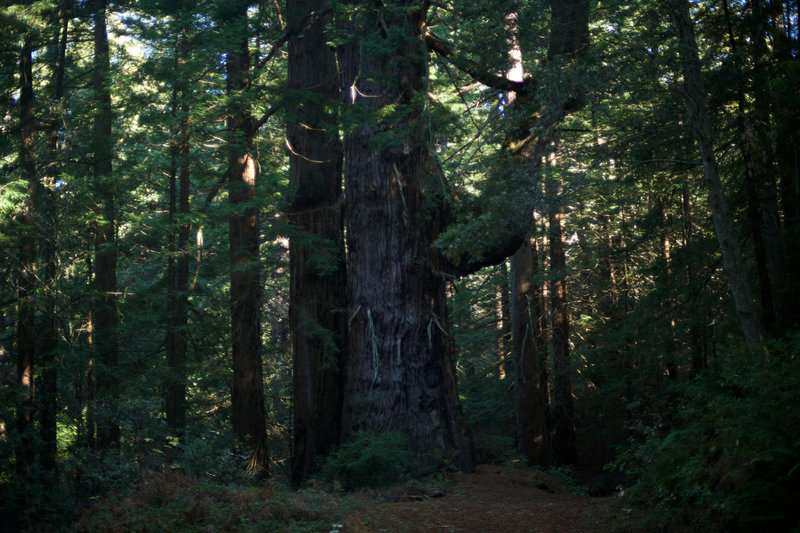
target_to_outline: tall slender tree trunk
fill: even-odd
[[[715,231],[722,254],[723,266],[745,340],[755,353],[765,358],[766,354],[762,332],[746,273],[731,213],[723,190],[716,158],[714,154],[711,123],[706,102],[705,88],[700,67],[699,54],[687,0],[669,0],[670,15],[677,32],[680,55],[680,66],[684,80],[685,100],[689,125],[696,140],[703,163],[704,174]]]
[[[800,138],[797,131],[797,124],[800,120],[800,113],[797,106],[786,105],[794,96],[795,86],[790,83],[783,83],[784,89],[765,94],[770,100],[776,143],[775,159],[777,163],[780,206],[783,219],[781,238],[781,251],[783,259],[784,276],[779,285],[780,321],[781,331],[800,328],[800,307],[796,303],[800,297]],[[773,71],[789,77],[795,71],[800,57],[800,41],[797,22],[800,17],[800,2],[788,0],[784,2],[769,2],[769,6],[774,12],[763,18],[765,24],[772,18],[772,24],[769,29],[772,45],[764,62],[768,67],[768,73],[760,81],[765,86]]]
[[[96,298],[92,297],[89,303],[89,307],[87,311],[86,326],[87,366],[86,367],[86,404],[85,431],[85,442],[88,448],[92,450],[97,450],[95,414],[95,370],[94,325],[95,303]],[[94,274],[92,256],[88,255],[86,259],[87,275],[87,287],[91,292],[94,287]]]
[[[751,82],[753,95],[752,117],[751,122],[754,135],[749,135],[747,139],[743,139],[743,144],[752,139],[751,149],[755,165],[751,172],[755,180],[764,239],[764,250],[771,300],[774,322],[764,324],[767,333],[779,333],[784,330],[784,320],[787,313],[796,303],[789,292],[782,290],[787,281],[784,276],[783,257],[780,240],[781,228],[778,206],[778,195],[776,178],[779,168],[776,164],[775,135],[774,123],[771,119],[770,110],[771,105],[768,82],[769,71],[768,64],[770,60],[767,41],[767,14],[761,0],[752,0],[748,3],[752,13],[752,24],[749,34],[752,50],[754,69]]]
[[[168,315],[166,349],[166,362],[169,373],[165,385],[165,412],[167,424],[181,434],[186,424],[186,360],[188,347],[187,343],[189,275],[189,260],[187,247],[190,229],[188,221],[189,209],[190,181],[189,110],[185,85],[182,81],[181,67],[184,60],[186,35],[183,28],[176,37],[175,52],[175,75],[172,106],[175,132],[171,141],[170,196],[170,255],[168,263]]]
[[[291,271],[290,318],[292,331],[294,396],[294,425],[292,470],[296,483],[314,472],[316,457],[327,454],[338,442],[341,428],[343,362],[346,349],[346,281],[343,222],[344,202],[342,186],[342,149],[335,116],[331,111],[339,94],[338,77],[334,53],[326,44],[326,26],[331,23],[331,14],[324,12],[328,3],[323,0],[287,0],[287,17],[291,35],[288,42],[288,86],[296,103],[288,125],[288,143],[290,150],[290,197],[289,222],[296,231],[290,242],[290,267]]]
[[[529,463],[544,467],[549,466],[549,434],[546,414],[547,408],[542,368],[539,350],[542,344],[536,344],[540,339],[537,288],[533,278],[538,258],[534,256],[535,238],[529,235],[511,258],[511,276],[512,308],[511,313],[513,348],[512,357],[516,374],[515,393],[516,431],[518,452],[525,457]],[[508,56],[510,66],[505,76],[511,81],[522,81],[524,77],[521,49],[518,40],[518,13],[512,12],[505,19],[509,47]],[[540,171],[540,154],[536,150],[521,159],[520,163],[534,173]],[[530,234],[536,235],[536,218],[532,213]],[[512,104],[516,98],[512,92],[506,95],[507,105]]]
[[[496,333],[498,357],[498,375],[500,380],[505,379],[506,375],[506,360],[509,354],[508,344],[511,339],[511,321],[509,313],[510,307],[510,302],[508,265],[506,260],[499,265],[499,274],[500,280],[495,295],[495,303]]]
[[[549,188],[550,208],[548,215],[549,226],[552,329],[554,389],[553,398],[553,451],[556,464],[573,464],[576,459],[575,419],[569,344],[569,324],[566,276],[566,255],[563,231],[565,218],[562,197],[561,183],[552,183]],[[555,180],[555,177],[547,177],[548,181]]]
[[[106,23],[107,0],[94,0],[94,43],[95,47],[93,81],[95,105],[93,144],[93,170],[94,184],[99,210],[94,233],[95,257],[94,289],[95,293],[94,333],[96,392],[95,398],[98,408],[96,412],[97,434],[97,448],[103,452],[120,447],[120,428],[116,419],[120,382],[117,369],[118,365],[116,290],[116,273],[117,265],[115,188],[112,172],[112,114],[110,90],[110,63],[109,46]]]
[[[781,291],[786,302],[797,302],[800,297],[800,139],[798,135],[796,125],[800,119],[800,113],[785,113],[783,108],[779,107],[780,112],[775,114],[777,138],[782,139],[778,146],[777,157],[779,165],[780,206],[783,217],[783,232],[781,237],[785,275]],[[800,305],[786,305],[783,310],[784,315],[782,322],[786,329],[797,329],[800,324]]]
[[[670,227],[668,209],[669,195],[659,193],[656,201],[658,205],[660,227],[661,255],[665,270],[667,296],[664,300],[668,337],[666,341],[664,361],[667,376],[675,380],[678,376],[678,363],[677,359],[678,341],[676,330],[676,320],[674,292],[670,286],[673,277],[671,243],[668,231]],[[662,184],[656,183],[657,187],[661,188]]]
[[[513,129],[504,142],[504,147],[523,165],[533,173],[541,173],[541,162],[548,150],[548,146],[557,136],[556,129],[567,113],[579,109],[583,104],[581,90],[568,81],[567,89],[543,106],[526,92],[518,93],[508,111],[510,116],[521,113],[520,126]],[[588,28],[589,0],[570,0],[565,2],[551,1],[550,41],[548,52],[548,59],[552,66],[558,69],[584,54],[588,48],[589,39]],[[554,360],[555,382],[554,403],[562,402],[565,411],[552,411],[559,432],[552,443],[563,448],[561,455],[556,458],[562,462],[572,462],[574,458],[574,431],[572,410],[571,385],[569,387],[568,402],[561,397],[567,380],[571,379],[569,373],[565,371],[566,359],[559,361]],[[568,326],[566,318],[566,289],[563,280],[556,280],[551,285],[552,303],[563,302],[554,311],[553,337],[554,357],[567,357],[568,353],[565,349]],[[509,57],[511,68],[507,76],[511,80],[522,77],[521,52],[514,45],[513,33],[517,23],[513,14],[506,17],[506,25],[512,37]],[[545,398],[546,364],[539,358],[540,389],[538,397]],[[560,243],[563,257],[563,235],[552,232],[553,218],[551,214],[551,257],[554,245],[557,251]],[[564,433],[568,427],[573,427],[571,439]],[[515,265],[518,272],[528,274],[521,265]],[[520,343],[517,354],[523,358],[523,345]],[[536,392],[530,391],[526,398],[537,398]],[[537,386],[531,381],[527,381],[528,388]],[[527,258],[532,252],[524,249],[523,253]],[[521,309],[516,316],[526,316]],[[553,237],[560,239],[558,243],[553,243]],[[522,406],[518,406],[518,413],[522,413]],[[564,75],[570,72],[566,69],[562,69]],[[521,306],[524,301],[515,299]]]
[[[760,18],[761,7],[759,1],[749,3],[752,10],[752,28],[749,34],[755,70],[753,74],[753,88],[755,104],[751,112],[747,109],[746,87],[742,85],[737,86],[737,102],[738,110],[736,123],[740,139],[740,148],[744,165],[744,181],[747,194],[747,216],[752,236],[759,286],[763,322],[766,332],[775,332],[777,316],[776,307],[777,303],[775,287],[779,281],[781,257],[777,250],[778,227],[776,186],[769,169],[773,158],[766,155],[771,150],[764,131],[768,126],[768,118],[763,109],[765,102],[760,78],[764,75],[764,25]],[[736,37],[728,1],[721,3],[727,20],[728,39],[734,58],[742,57],[742,52]]]
[[[529,463],[542,467],[549,467],[549,432],[547,426],[545,392],[542,387],[541,362],[537,340],[537,288],[533,280],[534,266],[533,248],[529,241],[522,245],[512,258],[511,278],[512,282],[512,313],[513,359],[516,372],[516,411],[518,452],[526,457]]]
[[[345,24],[345,31],[358,38],[344,45],[339,54],[346,118],[353,122],[344,135],[348,258],[349,332],[344,391],[343,438],[348,439],[360,430],[395,431],[403,434],[422,460],[435,461],[435,456],[450,457],[458,469],[472,470],[475,460],[457,395],[452,340],[449,335],[446,299],[445,261],[432,245],[442,229],[444,186],[432,157],[425,132],[427,53],[423,32],[428,2],[407,1],[392,3],[398,9],[380,10],[368,1],[352,1],[345,6],[359,9]]]
[[[251,84],[247,18],[249,2],[238,0],[227,7],[229,17],[226,21],[233,40],[226,54],[228,109],[227,119],[229,160],[228,165],[229,200],[232,212],[229,218],[229,239],[232,268],[230,294],[233,364],[233,379],[232,400],[234,433],[253,450],[247,471],[260,478],[269,475],[269,453],[266,436],[266,417],[261,350],[261,303],[262,289],[260,275],[258,206],[254,204],[259,166],[253,155],[254,121],[248,100]]]
[[[697,319],[693,318],[689,326],[689,342],[691,354],[691,368],[693,372],[699,371],[706,367],[707,363],[704,345],[702,337],[704,326],[703,324],[697,324]],[[682,222],[683,244],[684,248],[688,248],[692,243],[694,239],[694,228],[691,211],[691,197],[686,177],[685,175],[682,187]],[[689,286],[697,280],[697,274],[693,262],[689,261],[686,266],[686,281]],[[696,296],[692,297],[691,306],[696,303]]]
[[[569,324],[567,303],[566,270],[566,257],[563,232],[564,214],[562,185],[548,175],[545,180],[549,205],[548,210],[550,255],[553,365],[553,417],[552,440],[554,459],[557,464],[574,464],[577,455],[576,448],[574,405],[572,389],[572,377],[569,359]],[[562,63],[568,63],[580,58],[588,52],[589,40],[588,22],[590,7],[589,0],[570,0],[564,1],[550,0],[551,13],[548,60],[555,67]],[[562,115],[569,109],[575,111],[584,105],[583,92],[575,80],[566,80],[567,93],[560,96]],[[545,141],[557,143],[557,133],[551,132]],[[558,153],[554,151],[547,155],[552,161]]]
[[[544,413],[546,420],[549,420],[550,386],[548,372],[547,325],[547,318],[545,308],[545,281],[537,282],[542,279],[543,267],[543,255],[539,250],[544,250],[545,242],[540,243],[538,238],[539,232],[538,228],[541,217],[535,210],[532,214],[532,221],[530,239],[531,249],[533,289],[531,310],[533,314],[534,326],[534,341],[537,348],[539,361],[540,389],[544,406]]]
[[[798,211],[800,192],[798,177],[797,137],[796,126],[798,118],[797,106],[786,105],[794,96],[792,83],[776,81],[794,71],[797,57],[792,54],[792,37],[797,28],[792,28],[790,10],[783,2],[766,2],[754,0],[747,3],[752,13],[749,40],[752,55],[753,121],[756,126],[759,160],[759,191],[763,209],[763,224],[765,231],[766,261],[772,283],[776,320],[772,328],[765,324],[766,332],[780,335],[800,324],[800,312],[796,303],[800,293],[800,269],[799,262],[800,236]],[[779,202],[783,210],[783,225],[780,217]]]
[[[23,43],[19,58],[19,88],[20,130],[19,163],[23,178],[27,183],[27,196],[20,209],[18,218],[22,228],[19,252],[19,269],[17,286],[18,298],[16,342],[17,354],[17,380],[22,390],[16,407],[16,424],[20,439],[16,454],[16,469],[18,474],[26,474],[32,466],[35,455],[34,422],[34,370],[36,347],[35,307],[36,275],[36,251],[35,218],[40,185],[37,174],[35,152],[34,97],[32,65],[33,61],[31,44],[27,38]]]
[[[43,231],[40,231],[42,261],[44,265],[43,290],[42,345],[41,352],[42,368],[38,387],[39,405],[39,432],[42,445],[42,465],[45,471],[52,474],[51,481],[57,481],[57,412],[58,347],[56,317],[56,299],[55,288],[51,286],[56,277],[58,238],[58,207],[56,193],[56,183],[62,170],[59,127],[62,119],[64,99],[64,78],[66,66],[66,52],[68,40],[69,20],[67,3],[62,1],[55,13],[55,27],[56,59],[53,78],[53,110],[48,128],[48,148],[50,160],[45,171],[45,183],[43,199],[45,203],[42,220]]]

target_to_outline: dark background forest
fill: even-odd
[[[493,463],[543,469],[592,496],[615,496],[644,513],[643,530],[796,531],[800,524],[800,104],[800,2],[792,0],[505,0],[40,1],[2,4],[0,27],[0,519],[10,531],[144,529],[165,508],[154,505],[126,525],[83,511],[159,471],[186,477],[182,490],[224,491],[278,483],[284,499],[312,481],[351,491]],[[255,519],[246,506],[236,512],[238,522],[214,525],[213,513],[196,518],[220,529],[315,531],[331,524],[305,507]],[[199,528],[179,519],[161,529]]]

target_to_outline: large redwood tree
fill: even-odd
[[[475,461],[458,400],[452,342],[448,334],[444,261],[432,245],[442,229],[443,185],[424,135],[427,65],[428,57],[423,32],[428,2],[404,0],[379,8],[373,2],[355,1],[347,4],[346,34],[351,36],[341,49],[339,55],[344,103],[346,208],[348,259],[349,332],[343,407],[343,438],[351,438],[358,430],[393,431],[405,434],[412,449],[424,458],[446,457],[461,469],[470,470]]]

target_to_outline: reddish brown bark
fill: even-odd
[[[539,343],[541,337],[538,293],[539,289],[534,282],[534,272],[539,269],[535,236],[527,237],[511,258],[511,282],[512,304],[511,313],[513,348],[512,357],[516,374],[515,391],[516,435],[518,451],[528,462],[546,468],[550,463],[550,453],[549,431],[547,425],[547,405],[545,391],[547,380],[543,366],[546,362],[539,351],[544,345]],[[505,18],[509,47],[508,58],[511,65],[505,76],[513,81],[522,81],[524,73],[521,51],[518,40],[518,14],[511,12]],[[520,157],[520,162],[535,173],[540,167],[539,153],[535,151],[527,157]],[[510,105],[516,100],[516,94],[508,93],[505,98]],[[531,218],[531,235],[536,233],[535,212]]]
[[[227,126],[229,138],[228,180],[229,186],[229,197],[232,213],[229,217],[229,236],[231,267],[230,299],[233,365],[232,405],[234,433],[253,451],[248,466],[248,472],[260,478],[269,474],[269,453],[266,436],[266,418],[261,351],[261,303],[262,289],[260,277],[258,207],[254,205],[256,182],[260,168],[252,153],[252,144],[255,132],[254,123],[248,98],[251,84],[247,23],[248,2],[238,1],[227,6],[229,18],[225,22],[231,33],[233,41],[226,55],[228,109]]]
[[[344,395],[343,438],[350,438],[359,430],[402,432],[423,461],[447,459],[462,470],[472,470],[475,461],[457,396],[452,340],[449,336],[443,260],[431,246],[441,230],[443,185],[422,132],[428,57],[422,33],[427,2],[400,2],[405,9],[383,11],[359,1],[360,12],[345,24],[349,34],[359,36],[359,41],[344,45],[339,55],[347,117],[354,123],[345,132],[346,207],[348,258],[349,333]],[[383,43],[382,47],[365,47],[362,39]]]

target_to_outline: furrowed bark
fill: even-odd
[[[459,469],[470,471],[476,463],[457,395],[452,340],[449,335],[443,258],[432,245],[442,229],[444,187],[422,131],[427,70],[427,52],[424,39],[425,3],[406,1],[398,9],[380,13],[370,2],[356,1],[347,5],[362,8],[346,24],[346,30],[360,38],[343,46],[339,53],[345,111],[354,123],[344,134],[348,260],[349,332],[344,394],[343,439],[352,438],[359,430],[394,431],[403,434],[422,461],[433,463],[446,457]],[[364,46],[366,39],[382,44],[376,49]]]

